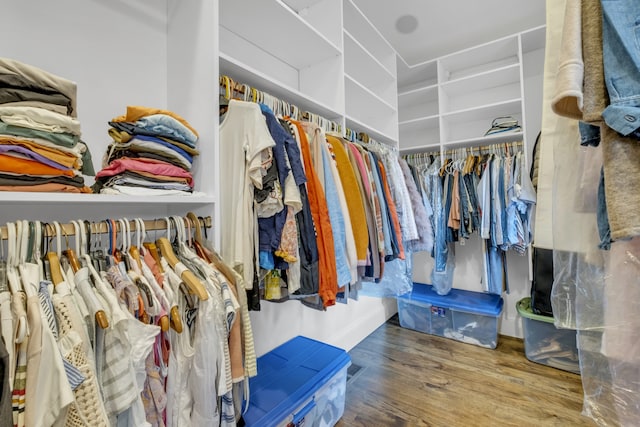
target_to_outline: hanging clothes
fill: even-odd
[[[258,105],[247,102],[231,100],[224,120],[220,126],[220,156],[226,160],[220,163],[221,176],[225,176],[228,187],[221,192],[221,245],[223,258],[237,268],[247,286],[252,286],[255,272],[253,259],[256,257],[255,244],[258,240],[257,233],[257,223],[253,206],[253,188],[262,189],[263,160],[270,157],[267,151],[275,145]]]

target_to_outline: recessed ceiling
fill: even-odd
[[[545,24],[545,0],[397,0],[391,1],[373,0],[352,0],[378,29],[408,65],[412,65],[472,46]],[[406,32],[413,23],[411,17],[415,17],[417,24],[415,30]]]

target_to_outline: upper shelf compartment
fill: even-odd
[[[345,73],[358,80],[361,84],[375,92],[384,100],[392,105],[397,102],[397,93],[395,76],[390,73],[364,46],[349,33],[345,30],[344,38]]]
[[[270,88],[279,87],[286,92],[292,90],[309,99],[315,100],[330,110],[343,115],[344,109],[343,83],[342,79],[343,69],[341,49],[342,43],[342,32],[339,19],[332,19],[340,14],[341,0],[220,0],[220,50],[222,73],[228,72],[231,78],[241,83],[254,84],[259,89],[269,92]],[[233,65],[230,69],[236,69],[246,63],[248,70],[260,70],[259,73],[251,71],[254,77],[258,75],[269,85],[260,85],[254,81],[243,81],[244,73],[232,74],[224,65]],[[241,19],[249,12],[254,16],[259,17],[262,24]]]
[[[360,10],[351,0],[344,0],[343,9],[344,13],[343,17],[345,30],[356,40],[374,57],[382,64],[391,75],[395,76],[395,52],[385,39]]]
[[[301,92],[296,88],[275,81],[262,70],[258,70],[231,57],[221,52],[219,58],[219,65],[221,74],[230,76],[240,82],[249,85],[295,105],[302,110],[318,114],[328,119],[340,122],[343,113],[332,108]]]
[[[419,89],[436,85],[438,83],[437,72],[437,61],[433,60],[410,66],[404,62],[405,61],[398,56],[397,65],[397,73],[398,89],[399,95],[403,93]]]
[[[258,1],[244,0],[220,0],[220,25],[229,31],[249,42],[272,56],[297,69],[302,69],[340,54],[341,50],[335,40],[340,38],[340,34],[328,37],[307,18],[281,0],[262,0]],[[241,19],[249,13],[260,20],[252,22]],[[319,3],[295,1],[290,3],[298,6],[309,3],[316,7]],[[234,56],[233,52],[225,49],[225,53]],[[325,0],[321,3],[332,1]]]
[[[461,51],[444,57],[439,60],[440,70],[438,74],[440,79],[439,82],[444,83],[477,74],[519,63],[519,49],[517,36],[510,36],[505,38]]]

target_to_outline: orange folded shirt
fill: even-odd
[[[42,145],[35,142],[18,138],[5,136],[0,136],[0,144],[5,145],[17,145],[26,148],[63,166],[78,169],[80,168],[79,159],[74,155],[55,148]]]
[[[85,186],[81,188],[76,187],[64,184],[54,183],[45,183],[31,186],[0,186],[0,191],[27,192],[53,192],[76,193],[92,193],[91,189]]]
[[[39,175],[52,176],[65,176],[74,177],[74,170],[60,170],[36,161],[9,156],[4,154],[0,154],[0,171],[18,174],[41,176]]]

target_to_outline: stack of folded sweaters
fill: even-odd
[[[94,175],[90,152],[85,143],[80,140],[80,124],[77,119],[76,96],[77,89],[75,83],[38,68],[12,59],[0,58],[0,191],[60,192],[79,193],[92,192],[85,185],[83,175]]]
[[[194,157],[199,154],[196,148],[198,134],[185,119],[170,111],[137,106],[129,106],[125,115],[114,118],[110,123],[109,134],[112,140],[103,159],[103,168],[96,176],[95,192],[107,194],[150,195],[184,195],[193,193],[193,177],[191,173]]]

